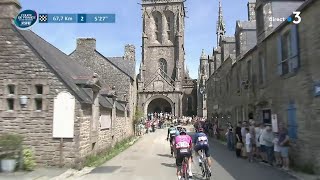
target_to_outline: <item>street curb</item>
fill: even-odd
[[[284,171],[278,168],[273,167],[273,168],[285,173],[297,179],[298,180],[306,180],[302,178],[297,175],[296,174],[289,171]],[[225,146],[227,146],[227,144],[221,142],[221,141],[213,139],[212,137],[208,138],[212,140],[211,141],[217,142]],[[265,166],[267,166],[266,164]]]

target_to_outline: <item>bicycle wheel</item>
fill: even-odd
[[[188,160],[186,156],[184,159],[184,165],[183,172],[184,180],[189,180],[188,171],[188,167],[189,169],[188,164]]]
[[[208,168],[207,164],[205,162],[205,176],[206,180],[209,180],[210,179],[209,175]]]

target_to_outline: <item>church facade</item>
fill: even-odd
[[[162,0],[142,0],[142,6],[143,29],[142,38],[142,61],[140,67],[140,71],[137,77],[138,95],[137,94],[138,102],[138,108],[145,113],[143,114],[158,112],[166,112],[171,113],[176,116],[189,116],[196,115],[197,96],[196,85],[197,81],[189,77],[185,64],[185,56],[184,34],[185,24],[184,20],[185,16],[184,0],[174,0],[170,1]]]

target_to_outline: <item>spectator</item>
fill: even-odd
[[[242,140],[241,129],[241,122],[239,122],[238,121],[237,126],[235,130],[236,142],[236,156],[239,157],[241,156],[241,149],[243,144]]]
[[[271,126],[268,125],[262,133],[262,135],[261,135],[263,139],[266,150],[268,162],[271,165],[273,165],[273,156],[274,158],[273,153],[274,150],[273,145],[273,141],[274,137]]]
[[[242,142],[245,143],[245,139],[246,133],[245,129],[247,125],[246,126],[246,122],[244,122],[242,123],[241,132]]]
[[[274,153],[276,162],[276,166],[281,167],[282,162],[281,160],[281,156],[279,142],[279,133],[275,133],[275,137],[273,141],[274,145]]]
[[[279,141],[280,149],[282,160],[283,166],[282,168],[287,171],[288,169],[289,171],[289,159],[288,155],[289,143],[289,137],[287,131],[287,129],[285,129],[283,124],[280,124],[279,127]]]
[[[260,154],[262,159],[262,162],[267,163],[267,159],[266,148],[265,144],[266,144],[263,138],[263,135],[262,137],[264,130],[265,132],[265,128],[264,124],[261,124],[260,129],[261,127],[261,133],[259,137],[260,150]]]
[[[214,136],[217,140],[218,138],[218,130],[217,123],[214,123],[213,129],[214,133]]]
[[[256,149],[256,158],[262,158],[261,153],[261,147],[260,142],[259,140],[262,133],[263,127],[264,127],[262,123],[258,125],[255,127],[255,133]]]
[[[246,130],[246,139],[245,137],[246,141],[246,146],[245,146],[248,157],[249,162],[252,162],[253,160],[252,144],[252,138],[249,128],[244,129]]]
[[[255,121],[251,119],[250,121],[249,132],[251,135],[251,145],[252,149],[251,149],[252,151],[251,152],[252,156],[257,156],[256,153],[256,146],[255,135],[256,137],[255,130]]]
[[[245,143],[246,132],[245,128],[247,127],[247,123],[245,120],[242,124],[241,132],[242,140],[243,144],[245,145],[246,141]],[[247,157],[246,152],[245,146],[244,146],[242,150],[242,157],[245,157],[243,158]]]
[[[233,127],[229,121],[228,125],[227,134],[227,145],[229,150],[232,151],[234,150],[234,138],[233,140],[234,136],[233,131]]]

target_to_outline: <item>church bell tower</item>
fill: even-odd
[[[185,78],[185,64],[184,57],[185,53],[184,44],[184,21],[185,15],[184,0],[142,0],[142,17],[143,21],[142,44],[142,58],[138,80],[138,94],[140,103],[145,112],[152,112],[153,108],[147,107],[149,102],[148,99],[154,96],[161,96],[168,101],[171,105],[171,112],[181,116],[181,108],[182,82]],[[160,110],[164,112],[166,108],[158,107],[156,108]]]

